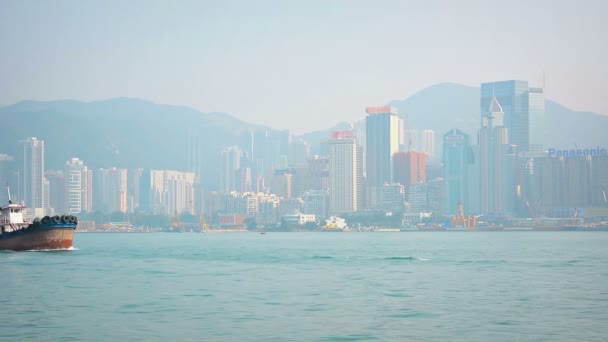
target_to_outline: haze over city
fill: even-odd
[[[376,0],[177,0],[0,0],[0,283],[0,341],[535,341],[608,341],[608,100],[607,0]]]
[[[6,105],[23,100],[46,100],[69,99],[89,101],[118,97],[134,97],[161,103],[190,106],[203,112],[226,112],[246,122],[266,125],[276,129],[288,129],[297,134],[325,128],[341,121],[356,121],[365,118],[364,107],[405,98],[432,84],[447,82],[476,86],[483,82],[510,79],[526,79],[533,86],[545,87],[545,96],[575,110],[608,113],[604,92],[608,71],[605,61],[608,53],[604,35],[608,28],[603,16],[607,8],[605,1],[585,1],[583,5],[568,1],[464,1],[456,2],[426,1],[317,1],[295,2],[267,1],[181,1],[177,2],[127,1],[54,1],[50,2],[2,1],[0,5],[0,103]]]

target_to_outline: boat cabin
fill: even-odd
[[[0,208],[0,225],[11,224],[20,224],[27,223],[24,216],[25,206],[17,204],[9,203],[8,205]]]

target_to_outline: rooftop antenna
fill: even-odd
[[[545,85],[545,73],[543,69],[542,72],[542,85],[543,91],[544,93]]]

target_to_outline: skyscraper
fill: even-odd
[[[500,214],[504,214],[513,213],[515,204],[515,191],[516,147],[509,143],[508,130],[504,125],[506,121],[506,115],[496,97],[493,97],[488,109],[485,111],[479,136],[480,150],[480,206],[482,211]]]
[[[26,206],[30,208],[44,208],[45,199],[44,196],[44,187],[45,179],[44,174],[45,170],[44,157],[45,153],[44,140],[38,140],[35,136],[18,142],[20,146],[18,155],[19,173],[19,200],[24,201]]]
[[[407,192],[411,184],[426,183],[426,154],[422,152],[411,151],[407,152],[400,151],[393,156],[394,170],[394,182],[401,184],[405,187],[405,192]]]
[[[544,97],[542,88],[528,88],[528,81],[515,80],[481,83],[480,98],[480,103],[481,121],[494,96],[500,104],[504,113],[504,126],[507,130],[509,143],[517,146],[517,152],[542,152],[544,149],[544,137],[545,133],[544,120]]]
[[[397,110],[389,106],[381,106],[377,107],[367,107],[366,128],[366,167],[368,191],[368,208],[376,208],[382,204],[382,190],[384,183],[392,183],[392,158],[399,148],[399,123],[400,119],[397,115]]]
[[[78,158],[72,158],[66,162],[65,172],[66,178],[66,211],[71,214],[79,214],[82,210],[87,210],[85,206],[87,201],[87,196],[91,196],[85,192],[91,190],[87,183],[88,168],[84,165],[83,161]]]
[[[424,130],[423,129],[422,134],[421,150],[426,153],[428,157],[432,159],[435,158],[435,132],[432,130]]]
[[[528,130],[529,142],[528,152],[531,152],[538,156],[543,155],[545,150],[545,105],[543,89],[541,88],[529,88],[528,95],[528,106],[529,128]]]
[[[362,209],[363,202],[362,155],[362,149],[357,143],[355,138],[351,132],[343,132],[339,135],[334,133],[333,138],[329,140],[329,190],[330,214],[338,214],[352,212]]]
[[[443,163],[444,185],[444,196],[445,202],[443,207],[446,214],[453,215],[457,213],[458,203],[462,203],[465,210],[469,210],[468,182],[469,172],[469,167],[471,163],[472,153],[469,141],[469,136],[465,133],[457,129],[453,129],[443,135]]]

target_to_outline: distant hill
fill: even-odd
[[[479,105],[479,88],[452,83],[441,83],[426,88],[403,100],[395,100],[388,103],[398,109],[399,115],[406,121],[406,127],[418,130],[431,129],[436,131],[437,147],[441,145],[441,137],[444,133],[453,128],[461,129],[475,137],[478,129],[480,120]],[[608,116],[595,113],[573,111],[552,100],[545,100],[546,124],[546,134],[545,139],[547,147],[600,146],[608,146]],[[315,146],[321,141],[327,138],[329,132],[336,128],[314,132],[303,135],[303,139]],[[364,120],[354,124],[364,130]]]
[[[68,101],[53,101],[49,102],[27,101],[0,108],[0,120],[2,120],[3,133],[0,137],[1,153],[17,155],[18,141],[33,136],[45,141],[45,161],[47,169],[63,169],[65,163],[69,158],[79,157],[92,169],[104,167],[174,169],[186,171],[187,165],[187,142],[190,137],[200,136],[203,142],[201,153],[209,174],[204,176],[203,182],[216,182],[219,162],[219,153],[224,147],[238,143],[238,135],[244,130],[264,128],[249,124],[223,113],[203,113],[187,107],[156,104],[152,102],[126,98],[90,102]]]

